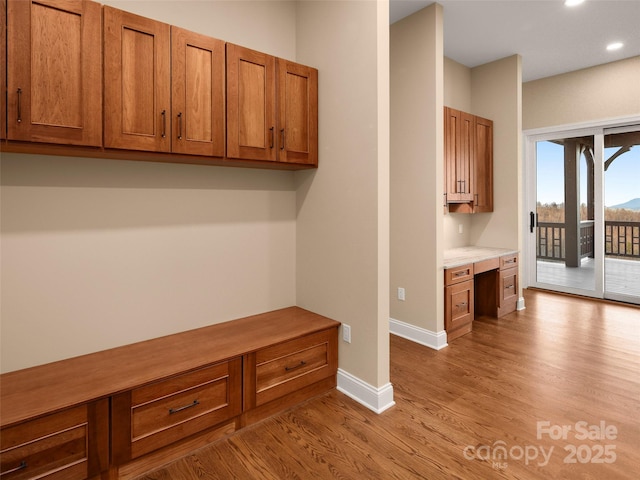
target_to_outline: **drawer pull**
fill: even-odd
[[[4,471],[6,472],[1,472],[0,475],[1,476],[7,475],[24,469],[27,468],[27,462],[23,460],[20,464],[20,465],[10,470]]]
[[[465,307],[467,306],[467,302],[464,302],[457,304],[456,307]]]
[[[291,371],[299,368],[307,364],[306,363],[306,362],[302,360],[301,359],[300,363],[294,366],[290,367],[285,367],[285,371]]]
[[[515,259],[509,259],[511,260],[507,260],[503,263],[508,264],[515,263]]]
[[[196,399],[190,404],[179,407],[169,409],[169,414],[174,414],[195,406],[199,405],[200,402]]]
[[[513,289],[514,287],[514,285],[510,285],[506,287],[504,288],[506,289]]]
[[[469,274],[468,271],[464,270],[466,271],[460,271],[454,274],[455,277],[459,277],[464,276]]]

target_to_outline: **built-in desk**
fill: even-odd
[[[518,295],[518,250],[484,247],[463,247],[444,251],[445,315],[445,327],[448,342],[471,331],[474,317],[484,315],[500,317],[516,310]]]

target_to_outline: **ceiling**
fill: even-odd
[[[587,0],[582,4],[575,7],[566,7],[563,0],[439,0],[444,12],[444,55],[470,68],[515,54],[522,55],[522,76],[524,82],[640,55],[640,0]],[[390,24],[431,4],[434,0],[390,0]],[[613,41],[624,42],[623,48],[614,52],[607,51],[606,46]]]

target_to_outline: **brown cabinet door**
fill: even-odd
[[[5,139],[6,137],[7,100],[6,91],[6,75],[2,74],[0,77],[0,139]],[[0,65],[6,67],[6,18],[6,0],[0,0]]]
[[[102,146],[102,97],[101,10],[100,4],[84,0],[9,0],[7,15],[8,56],[7,81],[8,138],[13,140],[95,146]]]
[[[461,111],[445,107],[445,144],[444,148],[445,166],[445,190],[448,202],[473,202],[473,183],[472,172],[475,147],[475,133],[474,116]]]
[[[224,157],[225,132],[224,121],[225,45],[223,41],[171,26],[172,94],[172,151],[178,153],[192,154]]]
[[[474,314],[474,284],[473,279],[468,281],[459,283],[445,288],[445,329],[447,333],[447,337],[449,341],[471,331]]]
[[[227,157],[234,158],[275,161],[276,157],[275,72],[275,57],[232,44],[227,44]]]
[[[278,133],[277,137],[278,155],[278,160],[282,162],[317,165],[318,151],[317,137],[318,113],[318,74],[316,69],[284,60],[278,58]]]
[[[113,148],[167,152],[171,151],[170,72],[170,26],[166,24],[105,6],[104,11],[104,65],[105,119],[104,142],[106,148]]]
[[[498,317],[500,317],[516,310],[518,297],[518,268],[516,267],[500,271],[499,298]]]
[[[474,172],[474,181],[473,185],[474,191],[474,213],[493,212],[493,121],[476,116],[475,127],[475,149]]]

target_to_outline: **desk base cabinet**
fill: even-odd
[[[516,253],[461,266],[445,269],[445,329],[447,333],[447,340],[450,341],[472,331],[472,324],[475,316],[501,317],[516,310],[518,298],[518,254]]]

